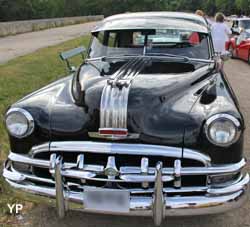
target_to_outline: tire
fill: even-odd
[[[230,44],[229,49],[228,49],[231,54],[231,58],[234,59],[237,57],[236,54],[235,49],[234,49],[232,44]]]
[[[250,50],[249,48],[248,59],[248,63],[250,66]]]

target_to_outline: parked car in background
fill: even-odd
[[[245,17],[243,18],[233,18],[232,21],[232,25],[231,29],[233,34],[238,35],[244,30],[250,29],[250,19],[249,17]]]
[[[232,59],[233,58],[238,58],[247,61],[250,65],[250,29],[246,30],[244,30],[239,36],[235,36],[230,39],[226,44],[226,49],[231,52]]]
[[[85,59],[77,70],[71,66],[72,74],[49,85],[23,98],[9,107],[5,119],[10,141],[11,151],[4,166],[3,175],[12,189],[23,193],[26,199],[30,197],[45,201],[50,205],[56,204],[59,217],[63,218],[69,209],[98,213],[139,216],[151,216],[158,227],[166,216],[176,216],[214,214],[240,207],[246,200],[249,190],[249,175],[242,169],[246,166],[243,150],[245,123],[235,95],[222,68],[219,56],[215,56],[210,31],[204,18],[192,14],[163,12],[147,12],[145,13],[131,13],[113,16],[106,19],[93,30],[90,44]],[[82,52],[84,48],[78,48],[61,54],[61,58],[67,61],[76,53]]]

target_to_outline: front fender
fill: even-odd
[[[222,73],[218,73],[214,78],[213,82],[210,87],[204,90],[190,112],[189,119],[186,126],[184,136],[184,147],[197,150],[210,156],[213,163],[217,164],[230,163],[234,163],[240,161],[242,158],[243,149],[244,133],[244,123],[242,115],[238,108],[237,101],[227,81]],[[207,119],[212,116],[219,113],[227,113],[232,115],[238,119],[241,123],[242,130],[242,134],[237,142],[228,147],[220,147],[215,145],[208,141],[204,129],[204,125]]]

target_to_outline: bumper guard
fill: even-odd
[[[228,165],[197,167],[181,167],[181,163],[178,159],[173,168],[163,168],[162,162],[158,162],[155,168],[146,168],[147,161],[142,162],[142,171],[147,171],[152,175],[135,175],[139,171],[135,168],[129,169],[123,169],[124,173],[128,173],[133,170],[135,172],[133,178],[131,173],[118,181],[121,182],[125,179],[132,181],[134,180],[142,183],[149,182],[154,182],[154,188],[151,192],[150,189],[141,189],[145,194],[139,196],[135,193],[130,193],[129,213],[122,213],[112,212],[112,214],[140,216],[152,216],[156,227],[160,225],[166,216],[176,216],[199,215],[222,213],[241,206],[245,202],[249,192],[249,177],[248,173],[243,173],[242,168],[247,164],[244,158],[239,163]],[[29,200],[34,201],[44,202],[57,207],[58,214],[60,218],[64,217],[67,210],[76,210],[99,213],[98,211],[91,211],[84,208],[84,203],[83,199],[84,187],[81,192],[72,190],[64,184],[64,177],[74,177],[80,179],[94,177],[89,170],[84,169],[82,156],[80,156],[78,166],[81,170],[64,169],[67,167],[72,167],[72,163],[63,163],[62,157],[59,155],[52,154],[49,161],[36,160],[22,155],[11,153],[4,167],[3,175],[8,183],[17,194],[20,194]],[[232,174],[239,173],[239,177],[230,184],[218,187],[219,186],[208,185],[202,188],[193,187],[184,190],[181,186],[181,178],[182,174],[205,174],[211,176]],[[36,177],[19,172],[12,167],[12,162],[18,162],[28,164],[38,163],[37,165],[49,169],[55,180]],[[189,192],[202,192],[202,195],[185,195],[185,193],[180,196],[169,196],[169,192],[174,192],[179,193],[184,192],[189,189]],[[175,188],[164,188],[162,183],[166,181],[173,181]],[[48,182],[55,187],[45,186]],[[40,182],[38,185],[31,181]],[[41,185],[42,182],[47,183],[45,185]],[[111,213],[109,212],[100,212],[103,213]]]

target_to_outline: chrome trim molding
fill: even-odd
[[[162,173],[162,169],[163,165],[160,161],[156,166],[155,183],[155,185],[153,197],[153,215],[154,223],[156,226],[160,226],[165,216],[164,212],[165,208],[165,203],[163,191]]]
[[[77,156],[77,168],[81,170],[84,170],[84,165],[85,167],[84,162],[84,154],[81,154]]]
[[[177,158],[182,158],[182,148],[163,146],[157,145],[135,144],[130,144],[122,143],[124,144],[115,143],[111,143],[95,142],[83,141],[79,142],[75,141],[73,142],[52,142],[49,144],[47,146],[50,146],[50,151],[53,152],[61,151],[68,152],[77,152],[98,153],[117,154],[140,155],[155,156],[159,156]],[[209,166],[211,162],[210,157],[197,151],[192,150],[188,149],[184,149],[183,158],[195,160],[202,163],[207,166]],[[37,153],[45,151],[39,147],[40,151],[39,152],[35,152],[35,147],[32,152]]]
[[[114,179],[116,178],[114,177],[119,175],[119,172],[116,166],[116,164],[115,157],[113,156],[109,156],[108,159],[106,167],[104,170],[104,174],[110,178],[108,179]]]
[[[207,167],[181,167],[181,176],[190,175],[214,175],[231,174],[240,171],[246,164],[246,160],[242,159],[239,163],[224,165],[219,165]],[[26,164],[38,167],[45,168],[50,168],[50,161],[39,159],[33,159],[20,154],[10,153],[8,157],[9,160],[14,162]],[[119,171],[121,175],[137,174],[141,174],[141,167],[120,167]],[[104,171],[104,166],[98,165],[84,165],[83,170],[87,172],[93,172],[97,174]],[[83,171],[73,170],[68,170],[64,173],[68,173],[67,175],[72,177],[76,177],[84,173]],[[163,168],[162,172],[164,176],[165,175],[175,175],[174,168]],[[64,169],[76,168],[78,163],[67,163],[67,162],[63,164]],[[148,170],[148,175],[153,175],[155,172],[155,168],[150,167]]]
[[[126,63],[110,77],[107,81],[107,83],[102,92],[100,107],[100,127],[99,132],[105,129],[113,129],[127,130],[127,110],[129,91],[133,80],[140,72],[151,59],[146,59],[138,57],[139,58],[132,58]],[[113,139],[121,137],[121,135],[113,135],[109,138]]]
[[[144,157],[144,158],[141,159],[141,168],[140,166],[141,170],[141,174],[144,175],[148,175],[149,169],[149,159]],[[143,181],[142,186],[144,189],[149,187],[149,183],[148,182],[144,182]]]
[[[179,160],[175,160],[174,167],[174,187],[177,188],[181,188],[181,169],[182,169],[181,165],[181,161]]]
[[[55,179],[56,197],[56,205],[59,218],[64,218],[65,216],[65,202],[64,189],[64,185],[61,173],[62,169],[62,158],[59,156],[55,161],[55,162],[53,165],[55,169]]]

